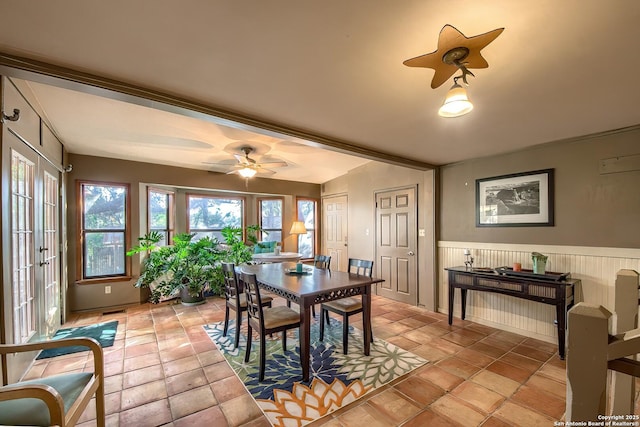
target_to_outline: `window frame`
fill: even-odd
[[[82,180],[76,180],[76,207],[77,211],[76,224],[77,233],[76,240],[76,284],[88,284],[118,282],[128,281],[131,280],[131,261],[130,257],[126,256],[126,251],[131,245],[131,191],[129,183],[106,181]],[[124,274],[85,278],[85,268],[84,264],[85,244],[84,213],[83,185],[107,186],[122,187],[125,189],[125,203],[124,250]]]
[[[279,242],[281,247],[283,247],[284,239],[284,197],[259,197],[256,199],[257,205],[257,214],[258,224],[262,230],[268,233],[272,231],[280,231],[281,239]],[[281,205],[281,223],[282,225],[280,229],[271,229],[263,228],[262,223],[262,201],[273,201],[275,200],[280,201]],[[259,236],[259,241],[264,241],[264,237],[261,230]]]
[[[296,213],[295,215],[296,221],[304,221],[304,219],[299,217],[299,208],[298,203],[301,201],[310,202],[314,202],[314,217],[313,240],[313,252],[311,258],[302,258],[308,260],[314,259],[315,255],[319,254],[318,240],[319,226],[320,226],[318,214],[318,210],[319,200],[314,198],[308,197],[296,197],[295,203],[295,207]],[[298,235],[296,241],[296,251],[299,252],[299,245],[300,235]]]
[[[156,231],[161,229],[152,229],[151,226],[152,220],[151,216],[150,201],[151,200],[150,193],[157,193],[164,194],[168,197],[167,204],[167,228],[160,230],[165,232],[166,238],[165,245],[171,245],[173,242],[173,238],[175,235],[175,228],[176,206],[175,200],[176,196],[174,191],[152,187],[147,187],[147,232]]]
[[[197,197],[213,199],[233,200],[237,200],[241,201],[241,220],[242,238],[246,243],[246,198],[241,196],[234,196],[214,195],[202,193],[186,193],[186,228],[188,233],[193,233],[194,229],[191,227],[190,218],[190,205],[191,197]],[[207,232],[210,231],[221,231],[221,229],[196,229],[194,230]],[[221,244],[226,242],[220,241]]]

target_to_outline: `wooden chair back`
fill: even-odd
[[[255,274],[240,272],[240,279],[244,285],[244,291],[246,295],[248,319],[251,327],[263,333],[264,329],[264,320],[262,302],[260,292]]]
[[[237,307],[240,307],[239,300],[239,289],[237,276],[235,270],[235,265],[232,263],[221,263],[224,280],[224,287],[225,299],[228,301],[234,301]]]
[[[331,256],[323,255],[316,255],[314,258],[314,266],[317,268],[326,269],[330,269]]]
[[[64,347],[86,347],[93,355],[93,371],[79,373],[74,372],[9,384],[5,370],[0,391],[0,425],[54,425],[62,427],[75,426],[87,407],[95,406],[96,420],[92,422],[99,427],[104,427],[106,422],[105,414],[104,357],[101,345],[94,338],[80,337],[44,341],[22,344],[0,344],[0,357],[3,367],[6,366],[6,357],[18,353],[32,353],[41,350]],[[58,388],[64,384],[68,386]]]
[[[373,266],[374,262],[370,260],[364,260],[352,258],[349,258],[348,267],[348,273],[354,273],[358,275],[365,275],[369,277],[372,277],[373,270]]]

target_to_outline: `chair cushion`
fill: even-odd
[[[283,306],[279,306],[271,308],[267,308],[263,310],[265,329],[271,329],[286,325],[299,323],[300,319],[300,314],[294,310],[290,308]]]
[[[239,295],[240,308],[246,308],[247,306],[246,294],[243,293]],[[273,298],[269,296],[261,296],[262,304],[264,306],[273,301]],[[231,307],[235,309],[236,304],[234,298],[232,298],[228,300],[228,302]]]
[[[51,426],[49,412],[45,403],[39,399],[33,398],[24,398],[0,402],[0,425],[33,426]],[[12,385],[48,385],[54,388],[61,396],[64,402],[65,415],[78,397],[84,388],[90,381],[92,377],[93,373],[71,373],[53,376],[16,383]],[[1,392],[5,387],[0,387]]]
[[[362,309],[362,303],[361,299],[357,298],[343,298],[336,300],[327,302],[322,304],[322,305],[330,307],[343,312],[350,312]]]
[[[246,308],[247,306],[246,298],[246,294],[243,293],[239,295],[239,299],[240,307],[242,308]],[[235,308],[236,306],[236,302],[235,298],[231,298],[227,301],[230,307]]]

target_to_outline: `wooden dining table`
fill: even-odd
[[[243,272],[255,274],[259,287],[299,305],[300,309],[300,353],[303,381],[308,382],[310,369],[310,342],[311,308],[314,304],[361,295],[363,304],[364,354],[369,356],[371,337],[371,286],[384,280],[357,274],[305,266],[306,272],[302,274],[294,272],[296,263],[274,263],[270,264],[247,265],[240,267]]]

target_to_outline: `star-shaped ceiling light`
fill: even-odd
[[[430,86],[434,89],[440,86],[447,80],[460,68],[463,72],[462,78],[466,80],[466,74],[471,74],[466,68],[487,68],[489,65],[479,52],[494,40],[503,32],[504,28],[500,28],[489,32],[468,38],[453,26],[445,25],[440,32],[438,42],[438,47],[436,51],[404,61],[404,66],[433,68],[435,72]]]

